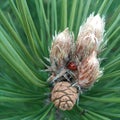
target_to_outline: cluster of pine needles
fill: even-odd
[[[5,1],[1,0],[0,3],[0,120],[64,120],[116,120],[120,119],[120,33],[120,1],[118,0],[63,0],[9,0]],[[99,79],[99,83],[97,81],[92,89],[81,95],[79,102],[71,111],[65,111],[57,110],[54,106],[50,100],[50,89],[49,85],[46,80],[50,77],[48,72],[44,71],[46,68],[43,62],[48,65],[50,65],[45,58],[49,58],[49,49],[51,45],[53,39],[53,35],[62,31],[67,27],[69,27],[70,31],[73,31],[76,39],[79,30],[79,26],[83,24],[86,19],[93,11],[95,14],[99,14],[105,18],[105,31],[104,40],[107,44],[103,52],[98,56],[103,59],[101,62],[101,66],[104,70],[103,76]]]

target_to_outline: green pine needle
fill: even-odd
[[[120,42],[120,1],[118,0],[103,0],[105,1],[97,0],[34,0],[11,0],[7,1],[0,1],[0,120],[64,120],[120,120],[120,46],[119,48]],[[51,90],[47,82],[49,75],[44,69],[46,69],[46,65],[50,64],[45,57],[49,57],[49,49],[51,45],[54,34],[62,31],[67,27],[74,32],[76,38],[79,31],[80,25],[85,22],[86,19],[93,11],[95,15],[98,13],[105,18],[105,33],[104,40],[106,44],[104,50],[99,56],[104,59],[101,62],[101,68],[104,68],[103,76],[98,80],[92,88],[80,96],[80,100],[78,102],[71,111],[65,111],[57,110],[51,102],[50,99],[50,94]]]

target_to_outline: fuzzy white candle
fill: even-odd
[[[81,58],[89,56],[93,51],[96,51],[97,52],[100,45],[103,40],[104,27],[105,23],[104,24],[104,19],[102,18],[98,15],[94,16],[92,13],[87,19],[85,23],[80,27],[80,31],[79,31],[76,43],[76,53],[79,59],[81,59]]]

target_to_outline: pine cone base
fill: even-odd
[[[76,88],[73,86],[70,85],[72,84],[66,81],[63,81],[61,82],[56,83],[51,93],[51,100],[57,108],[58,108],[64,111],[65,110],[71,110],[75,104],[77,99],[78,99],[78,95],[79,97],[78,93],[77,88]]]

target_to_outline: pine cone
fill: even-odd
[[[72,86],[71,85],[69,82],[62,81],[64,82],[60,82],[56,83],[51,93],[51,100],[55,105],[56,107],[62,110],[71,110],[76,102],[76,101],[78,97],[78,95],[77,88],[76,88]]]

